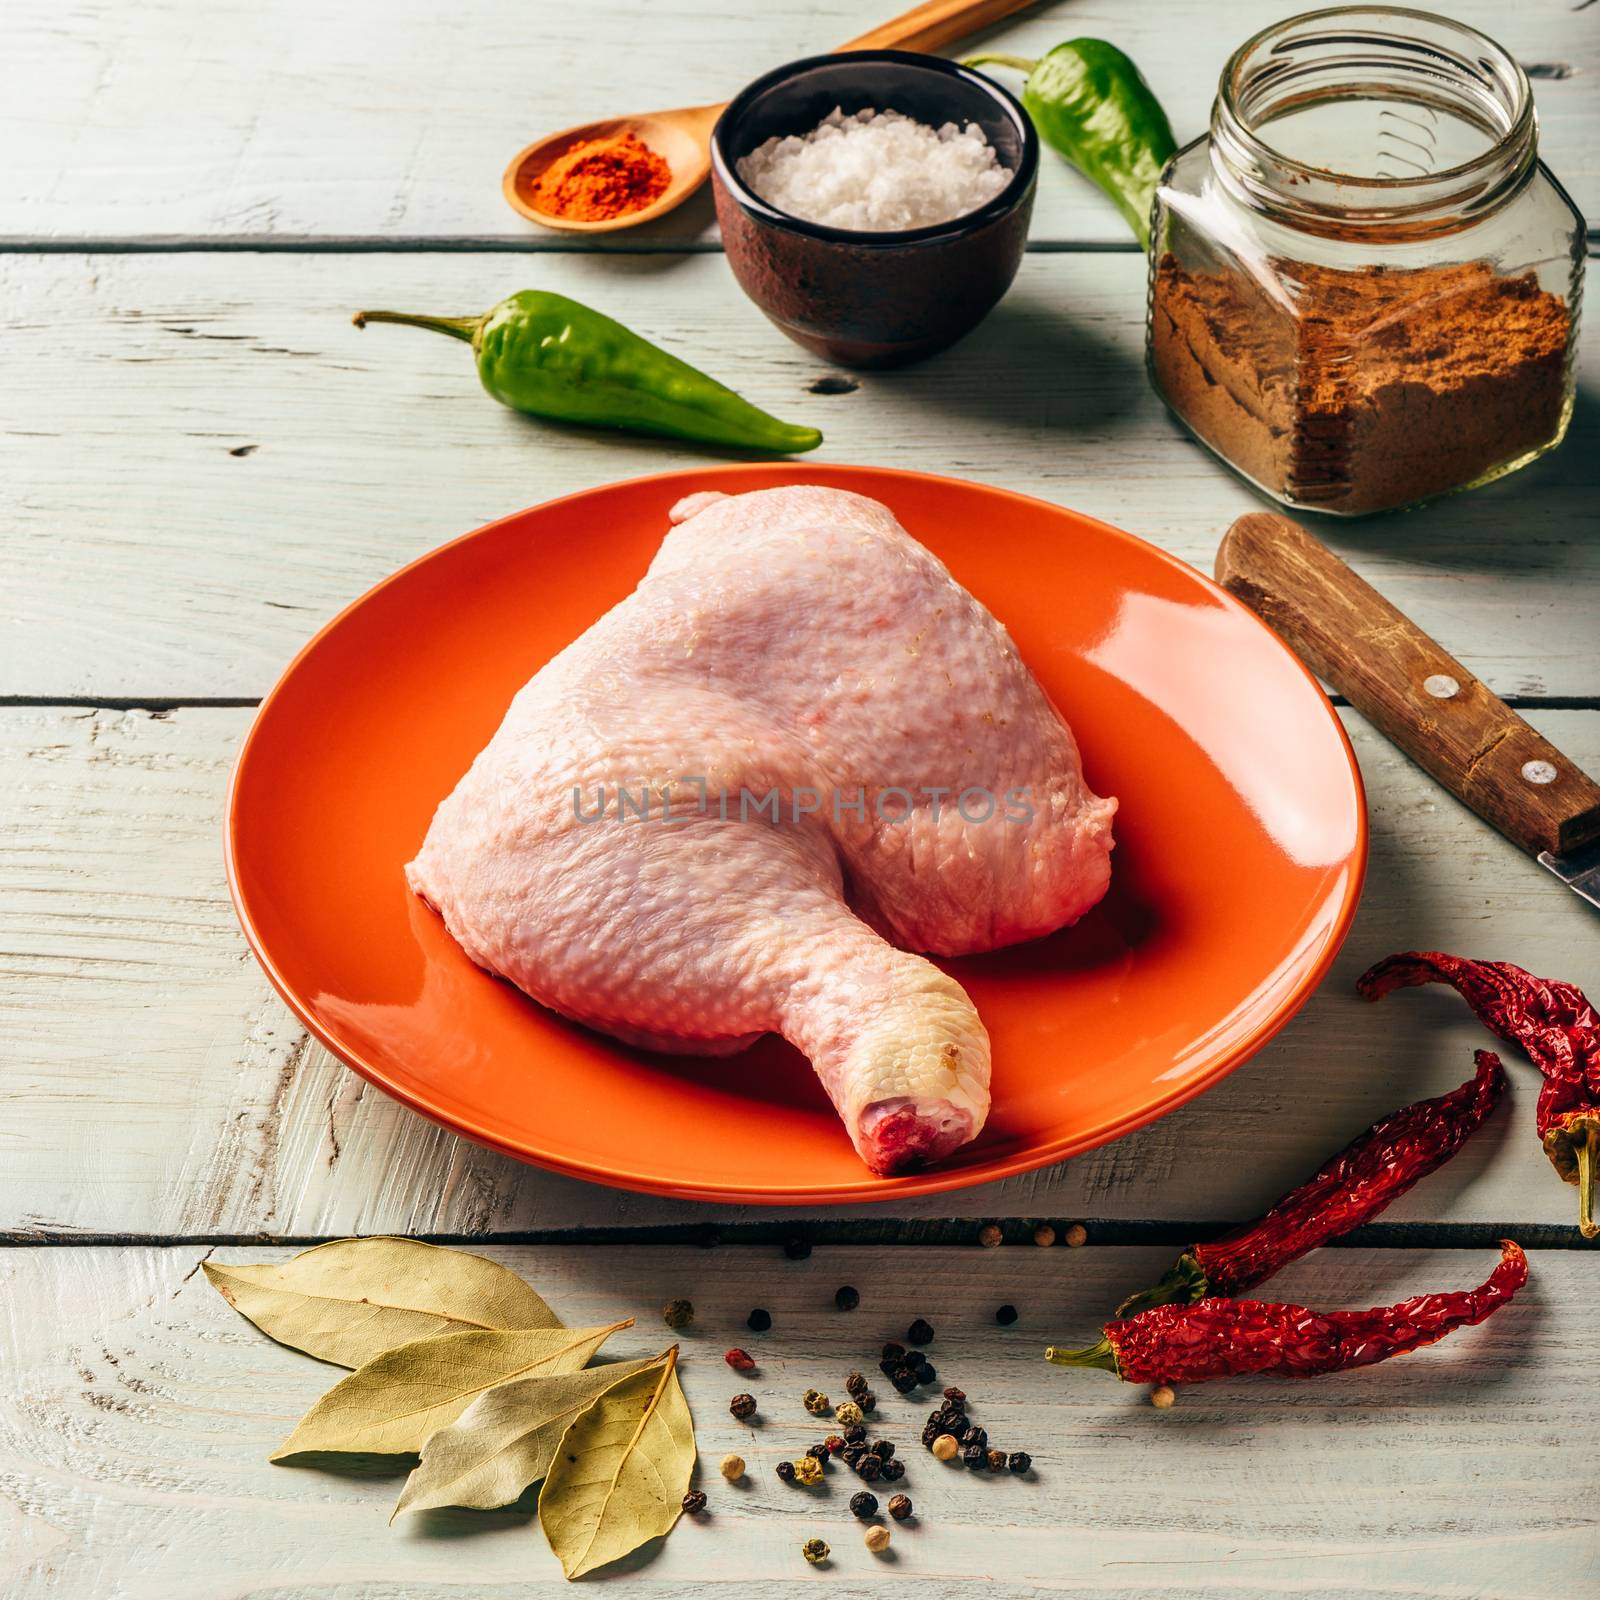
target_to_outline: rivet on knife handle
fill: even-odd
[[[1224,537],[1216,559],[1216,579],[1278,632],[1307,665],[1459,799],[1530,854],[1565,855],[1600,837],[1600,787],[1336,556],[1296,523],[1271,513],[1254,513],[1239,518]]]

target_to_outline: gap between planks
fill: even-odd
[[[355,254],[411,253],[416,254],[527,253],[539,254],[724,254],[721,239],[649,239],[598,245],[577,243],[569,239],[514,235],[443,238],[430,237],[237,235],[213,237],[137,238],[57,235],[48,237],[18,236],[0,239],[0,254],[172,254],[195,253]],[[1141,248],[1134,239],[1032,240],[1024,248],[1033,254],[1136,254]],[[1589,242],[1600,241],[1600,231]]]
[[[637,255],[674,254],[725,254],[721,239],[650,239],[601,246],[527,236],[492,236],[451,238],[363,236],[301,236],[245,235],[208,238],[193,236],[147,239],[58,235],[46,238],[19,236],[0,239],[0,255],[64,254],[113,255],[208,253],[316,254],[470,254],[481,253]],[[1030,240],[1024,248],[1027,254],[1136,254],[1142,248],[1131,239]],[[1585,231],[1586,255],[1600,250],[1600,228]]]
[[[178,697],[144,696],[0,695],[0,709],[48,709],[57,708],[147,712],[158,715],[189,709],[254,709],[262,703],[259,696]],[[1499,697],[1509,708],[1548,711],[1600,711],[1600,695],[1559,695],[1507,694]],[[1330,693],[1326,697],[1335,708],[1349,708],[1350,702],[1343,695]]]
[[[709,1250],[724,1246],[780,1245],[801,1237],[810,1246],[983,1248],[976,1243],[981,1218],[818,1220],[813,1212],[793,1221],[712,1223],[499,1231],[407,1232],[404,1237],[441,1246],[692,1246]],[[1600,1252],[1600,1244],[1584,1239],[1575,1226],[1533,1223],[1378,1222],[1327,1242],[1321,1249],[1484,1250],[1511,1236],[1526,1249]],[[0,1229],[0,1249],[220,1247],[251,1246],[308,1248],[345,1236],[327,1233],[204,1232],[163,1235],[96,1232],[57,1232]],[[1139,1221],[1052,1217],[995,1219],[1006,1235],[1003,1248],[1034,1248],[1030,1234],[1038,1221],[1081,1221],[1091,1236],[1083,1249],[1163,1246],[1178,1250],[1219,1237],[1239,1224],[1232,1222]],[[382,1232],[363,1232],[360,1237],[384,1237]]]

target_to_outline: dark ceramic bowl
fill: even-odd
[[[710,143],[716,209],[729,263],[743,290],[776,325],[797,342],[839,364],[865,368],[917,360],[954,342],[974,327],[1010,287],[1023,254],[1036,184],[1039,142],[1026,112],[1008,92],[982,75],[941,57],[880,50],[814,57],[791,63],[756,80],[734,99],[719,119]],[[854,231],[819,225],[784,214],[758,197],[737,175],[737,162],[770,137],[808,133],[834,108],[896,110],[927,124],[977,123],[1013,177],[998,196],[974,212],[935,226],[896,232]]]

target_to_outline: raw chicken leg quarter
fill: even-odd
[[[808,1055],[866,1165],[881,1175],[938,1159],[978,1135],[989,1111],[990,1041],[966,992],[921,955],[974,953],[1042,935],[1079,919],[1107,891],[1114,801],[1088,791],[1072,733],[995,619],[876,500],[814,486],[687,498],[641,585],[520,690],[495,736],[439,808],[408,876],[471,958],[572,1020],[659,1051],[729,1053],[774,1030]]]

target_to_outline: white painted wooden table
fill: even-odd
[[[532,1277],[568,1318],[638,1312],[630,1355],[654,1347],[653,1308],[685,1292],[702,1308],[685,1368],[707,1458],[740,1441],[756,1476],[611,1584],[666,1595],[826,1581],[839,1593],[1136,1595],[1537,1595],[1600,1593],[1597,1260],[1532,1139],[1533,1074],[1513,1059],[1514,1095],[1470,1149],[1355,1241],[1296,1266],[1274,1288],[1331,1307],[1480,1279],[1502,1233],[1531,1246],[1531,1289],[1494,1322],[1388,1368],[1312,1384],[1214,1384],[1162,1415],[1103,1375],[1055,1373],[1037,1359],[1045,1337],[1080,1335],[1192,1235],[1254,1212],[1380,1112],[1461,1080],[1480,1035],[1453,999],[1431,992],[1371,1009],[1351,997],[1354,973],[1391,948],[1432,945],[1505,957],[1600,989],[1594,916],[1469,817],[1347,712],[1372,798],[1373,871],[1354,933],[1325,987],[1274,1045],[1202,1100],[1138,1135],[1057,1169],[954,1197],[804,1217],[647,1200],[545,1175],[468,1146],[390,1105],[307,1041],[244,950],[223,887],[218,829],[225,774],[252,707],[309,632],[384,572],[474,524],[557,493],[697,459],[680,446],[542,430],[486,402],[459,351],[435,341],[356,334],[347,313],[373,300],[469,312],[529,283],[568,291],[623,317],[780,413],[822,423],[826,458],[956,472],[1072,503],[1208,567],[1220,533],[1253,499],[1178,432],[1146,389],[1139,362],[1143,270],[1110,206],[1047,158],[1030,254],[1010,298],[968,342],[926,366],[819,395],[823,366],[777,336],[730,285],[706,200],[597,254],[524,228],[498,200],[500,166],[531,133],[603,111],[715,100],[771,64],[859,32],[881,9],[845,3],[370,1],[332,8],[305,0],[10,0],[0,17],[0,1580],[5,1600],[359,1600],[490,1596],[561,1581],[526,1512],[437,1514],[390,1531],[391,1480],[268,1467],[265,1456],[330,1372],[255,1335],[204,1286],[197,1262],[282,1254],[281,1243],[378,1230],[473,1242]],[[1592,771],[1600,772],[1599,356],[1590,355],[1572,434],[1561,453],[1508,483],[1416,514],[1328,530],[1340,551]],[[886,1403],[921,1516],[874,1565],[833,1496],[804,1504],[771,1477],[771,1462],[811,1438],[791,1399],[921,1313],[939,1325],[938,1364],[983,1399],[992,1433],[1035,1453],[1037,1482],[968,1480],[922,1458],[906,1405]],[[1080,32],[1113,37],[1143,63],[1184,137],[1200,129],[1225,49],[1287,8],[1278,0],[1044,4],[989,38],[1024,55]],[[1591,219],[1600,214],[1600,23],[1569,0],[1448,7],[1499,36],[1535,72],[1547,157]],[[772,1421],[752,1445],[725,1413],[729,1376],[716,1358],[756,1303],[773,1310],[759,1387]],[[977,1250],[977,1220],[1087,1219],[1090,1248]],[[839,1553],[826,1580],[798,1558],[814,1531]],[[865,1295],[848,1321],[830,1306],[840,1281]],[[795,1232],[818,1241],[804,1264],[776,1248]],[[1014,1330],[991,1323],[1001,1301],[1023,1308]]]

